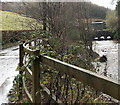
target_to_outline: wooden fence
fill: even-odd
[[[57,70],[62,73],[64,73],[70,76],[75,78],[77,80],[83,83],[84,84],[94,88],[95,89],[100,91],[115,98],[116,99],[120,100],[120,83],[117,83],[119,82],[106,78],[108,77],[101,76],[95,73],[88,70],[86,70],[82,68],[69,64],[53,58],[47,56],[43,56],[38,53],[41,51],[37,50],[32,50],[26,47],[26,44],[21,44],[20,47],[20,59],[19,64],[20,68],[23,67],[24,67],[24,70],[21,69],[20,72],[21,76],[22,75],[25,73],[27,73],[28,76],[32,78],[32,97],[28,91],[26,85],[25,87],[25,83],[24,79],[20,78],[20,81],[22,81],[20,85],[20,90],[22,90],[24,86],[25,92],[27,95],[27,96],[32,103],[39,103],[41,102],[40,97],[41,97],[40,92],[44,92],[45,94],[50,95],[50,93],[48,89],[45,87],[44,89],[41,85],[40,87],[40,80],[39,82],[40,76],[40,72],[43,70],[40,67],[40,63],[45,64]],[[32,64],[31,69],[25,66],[24,63],[24,57],[25,53],[29,54],[29,56],[36,56],[35,59],[32,60]],[[56,102],[60,103],[61,101],[59,100]],[[21,94],[19,98],[21,97],[22,93],[21,91],[20,95]],[[55,100],[55,99],[54,95],[52,98]],[[40,91],[43,90],[45,91]]]

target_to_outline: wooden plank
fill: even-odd
[[[50,92],[50,90],[46,87],[41,86],[39,87],[43,90],[40,92],[43,92],[41,93],[45,95],[45,97],[50,97],[52,98],[53,103],[56,103],[58,105],[64,105],[62,101],[58,99],[56,102],[56,96],[55,95],[51,95],[53,96],[51,97]]]
[[[39,56],[40,54],[38,51],[40,50],[33,50],[26,47],[23,48],[24,52],[26,52],[31,55]]]
[[[32,61],[32,77],[33,87],[32,85],[33,93],[33,103],[40,103],[41,102],[40,91],[40,78],[39,80],[40,76],[40,67],[39,60],[40,59],[36,58]],[[38,50],[38,52],[39,52],[39,51]]]
[[[24,70],[26,74],[29,78],[32,78],[32,71],[27,67],[26,66]]]
[[[24,53],[23,48],[23,44],[20,44],[19,47],[19,66],[22,67],[23,65],[23,59]]]
[[[63,73],[65,73],[71,76],[72,77],[73,77],[80,81],[86,85],[88,85],[96,89],[97,90],[98,90],[115,98],[119,100],[120,100],[120,83],[118,83],[118,82],[111,79],[106,78],[108,77],[101,76],[95,73],[88,70],[86,70],[82,68],[80,68],[76,66],[63,62],[47,56],[42,56],[40,57],[41,61],[40,59],[41,62],[50,66]]]
[[[34,50],[32,50],[26,47],[24,47],[24,52],[27,52],[29,54],[34,55]]]
[[[24,53],[23,48],[23,44],[20,44],[19,47],[19,67],[22,67],[23,65],[23,59]],[[20,101],[22,98],[22,89],[23,85],[22,80],[23,71],[21,70],[19,70],[20,77],[19,80],[20,81],[19,86],[19,96],[18,97]]]
[[[24,78],[23,76],[22,83],[23,81],[23,86],[27,97],[29,100],[29,101],[33,102],[32,96],[30,94],[27,89],[26,85],[25,84]]]

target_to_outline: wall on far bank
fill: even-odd
[[[0,32],[2,35],[2,45],[9,43],[14,43],[14,42],[22,40],[24,36],[26,37],[30,37],[30,34],[29,33],[34,30],[14,30],[16,31],[12,30],[14,31],[10,30],[9,31],[7,30],[3,31],[0,31]]]

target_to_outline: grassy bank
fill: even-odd
[[[5,11],[1,11],[0,9],[0,13],[1,17],[0,19],[1,23],[0,21],[0,27],[1,25],[0,30],[4,31],[2,30],[30,30],[36,28],[34,27],[39,27],[40,29],[41,25],[39,24],[38,23],[35,19],[27,17],[24,17],[16,13]]]

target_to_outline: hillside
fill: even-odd
[[[31,14],[32,13],[30,12],[35,10],[31,10],[29,13],[28,9],[33,8],[37,7],[36,8],[35,12],[39,10],[40,12],[40,9],[38,8],[42,7],[42,3],[32,2],[27,3],[29,2],[22,3],[24,2],[2,2],[0,6],[1,8],[1,10],[7,11],[16,12],[20,14],[23,13],[21,14],[25,14],[29,16],[33,15]],[[90,8],[88,9],[88,13],[92,19],[93,18],[105,19],[106,15],[106,12],[110,9],[100,6],[99,6],[90,2],[85,2],[87,3],[81,2],[80,1],[79,5],[85,5],[83,6],[87,8],[85,9]],[[36,16],[35,15],[34,13],[34,18],[37,17],[37,13]],[[69,5],[72,3],[66,3]],[[56,4],[58,4],[57,2]],[[76,4],[75,2],[74,4]]]
[[[35,27],[40,28],[41,26],[41,25],[37,23],[38,22],[34,19],[22,16],[16,13],[5,11],[1,11],[0,9],[0,17],[1,15],[0,19],[1,23],[0,21],[0,30],[34,30],[34,28],[37,28]]]

